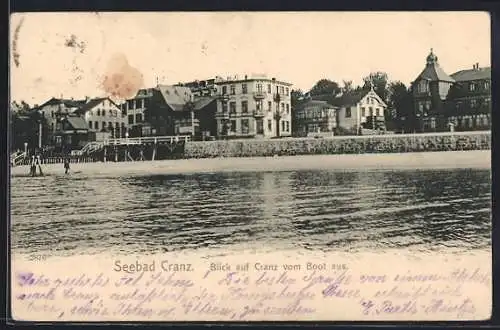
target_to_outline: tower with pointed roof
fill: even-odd
[[[428,124],[430,129],[434,129],[440,124],[435,121],[444,114],[444,104],[451,86],[454,84],[455,80],[447,74],[441,67],[438,61],[438,58],[431,47],[430,52],[426,59],[426,64],[423,70],[414,81],[412,84],[412,92],[414,100],[415,112],[417,119],[425,124]],[[430,123],[426,121],[427,116],[433,118]]]

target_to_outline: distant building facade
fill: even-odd
[[[347,133],[350,134],[360,134],[363,128],[367,129],[385,131],[385,119],[387,106],[378,94],[372,89],[357,89],[359,90],[350,91],[336,95],[325,95],[313,96],[313,100],[322,100],[327,102],[336,108],[336,123],[337,131],[341,134]]]
[[[425,68],[413,82],[411,87],[414,104],[414,111],[417,125],[416,130],[421,131],[474,130],[481,129],[488,129],[491,124],[491,68],[480,68],[478,64],[473,65],[473,69],[463,70],[449,75],[441,68],[437,57],[431,48],[431,53],[427,56]]]
[[[123,113],[119,105],[109,98],[105,97],[101,98],[96,98],[88,100],[86,103],[74,111],[75,114],[83,118],[87,124],[91,135],[89,138],[92,141],[100,141],[112,138],[118,138],[125,137],[126,129],[126,117]]]
[[[294,110],[293,114],[295,126],[294,129],[295,135],[300,136],[308,136],[322,134],[329,134],[333,135],[336,127],[337,127],[337,110],[339,109],[325,101],[317,100],[311,100],[309,99],[304,102]]]
[[[169,85],[158,85],[157,87],[139,90],[136,96],[132,99],[128,100],[121,106],[126,115],[129,132],[129,137],[152,136],[157,136],[190,135],[197,139],[202,139],[216,134],[216,123],[215,119],[216,105],[216,101],[215,97],[194,95],[190,88],[177,85],[173,86]]]
[[[47,132],[43,132],[43,145],[52,145],[57,143],[56,130],[57,132],[57,124],[60,118],[65,115],[72,113],[87,102],[87,99],[83,100],[79,100],[59,98],[52,98],[44,103],[34,108],[34,111],[38,111],[43,118],[45,119],[47,126],[46,128]]]
[[[292,135],[291,92],[292,84],[274,78],[270,79],[263,75],[250,77],[246,76],[242,79],[236,77],[216,81],[218,98],[216,118],[217,122],[217,133],[220,138],[278,137]]]

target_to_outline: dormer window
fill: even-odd
[[[484,89],[488,89],[486,90],[490,89],[490,84],[487,80],[485,83],[484,81]]]
[[[474,83],[470,83],[469,86],[469,91],[473,92],[474,91],[476,90],[476,84]]]
[[[101,112],[100,113],[100,109],[97,109],[97,116],[100,116]]]

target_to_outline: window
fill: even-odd
[[[54,111],[51,112],[51,117],[54,118]]]
[[[364,117],[366,116],[366,110],[363,106],[361,109],[361,116]]]
[[[93,122],[91,120],[90,122],[89,120],[88,125],[90,129],[94,128],[91,126],[93,126]]]
[[[223,86],[222,89],[222,93],[223,95],[227,94],[227,86]]]
[[[369,116],[373,116],[374,115],[373,108],[371,107],[369,107]]]
[[[379,117],[380,115],[380,110],[378,107],[376,110],[376,116]]]
[[[281,103],[281,113],[284,113],[285,109],[284,103]]]
[[[271,90],[271,84],[267,84],[267,92],[269,93],[273,92]]]
[[[268,124],[267,122],[268,126],[267,124],[268,128],[268,131],[272,131],[272,120],[268,119]]]
[[[242,84],[242,94],[247,94],[247,84]]]
[[[230,131],[232,132],[236,132],[236,120],[231,120],[230,124],[231,123]]]
[[[290,122],[288,121],[286,121],[286,132],[290,132]]]
[[[262,93],[263,92],[262,88],[262,84],[258,83],[260,84],[257,84],[257,92]]]
[[[142,115],[143,114],[139,113],[137,114],[136,115],[136,123],[141,123],[142,121]]]
[[[98,110],[97,108],[97,116],[100,116],[100,112],[101,113],[99,108]]]
[[[261,111],[263,107],[263,105],[262,101],[258,101],[257,103],[256,101],[256,109],[257,111]]]
[[[491,82],[488,81],[484,82],[484,89],[490,89],[490,83]]]
[[[351,116],[351,110],[350,108],[346,108],[345,111],[345,116],[346,118],[350,118]]]
[[[226,102],[222,102],[222,112],[224,112],[224,113],[228,111],[228,104]]]
[[[282,126],[281,124],[282,128],[283,133],[284,132],[286,127],[285,121],[283,121],[281,122]]]
[[[106,111],[103,109],[102,112],[102,116],[105,116]]]
[[[268,101],[268,111],[271,112],[272,110],[272,102],[270,101]]]
[[[471,108],[475,108],[477,105],[477,100],[475,99],[471,99],[470,102],[470,106]]]
[[[230,102],[230,113],[236,113],[236,102]]]
[[[420,93],[425,93],[429,91],[429,87],[427,81],[423,80],[422,81],[421,80],[417,86],[417,91]]]
[[[241,126],[242,134],[248,134],[249,132],[249,120],[247,119],[242,119],[241,122]]]
[[[232,85],[230,87],[230,93],[231,95],[235,95],[236,94],[235,91],[235,87],[236,86]]]
[[[104,130],[106,127],[106,122],[103,121],[102,124],[102,129]]]
[[[469,91],[474,91],[476,90],[476,86],[475,83],[470,83],[469,86]]]
[[[51,131],[54,131],[54,123],[51,123]]]
[[[286,87],[285,90],[286,95],[288,96],[289,94],[289,89],[290,88]]]
[[[108,129],[111,130],[113,129],[113,125],[112,122],[108,122]]]
[[[248,111],[248,101],[242,101],[241,103],[242,111],[243,113],[247,113]]]
[[[131,113],[129,116],[128,114],[128,124],[130,125],[134,124],[134,117]],[[96,129],[98,129],[97,125],[97,121],[96,124]]]
[[[290,108],[288,102],[286,105],[286,113],[289,114],[290,112]]]

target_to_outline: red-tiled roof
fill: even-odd
[[[486,68],[471,69],[465,70],[461,70],[452,74],[451,77],[452,77],[457,81],[469,81],[474,80],[491,79],[491,67],[484,67]]]

